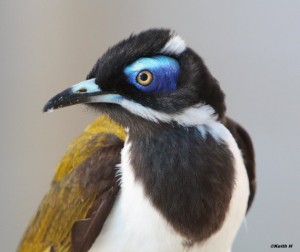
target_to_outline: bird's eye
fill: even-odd
[[[136,79],[137,82],[142,85],[145,86],[149,85],[152,81],[153,77],[153,75],[150,71],[146,70],[142,70],[144,71],[139,72]]]
[[[180,73],[180,66],[177,60],[174,59],[167,56],[154,56],[152,57],[142,57],[133,62],[124,68],[124,73],[127,78],[127,83],[135,86],[139,90],[145,93],[154,93],[167,94],[172,92],[176,90],[177,85],[178,77]]]

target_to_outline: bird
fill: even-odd
[[[255,160],[254,148],[250,136],[244,128],[226,114],[225,96],[218,81],[210,72],[201,57],[173,30],[161,28],[147,30],[131,35],[110,48],[101,56],[88,74],[85,80],[66,89],[49,100],[43,108],[44,113],[76,104],[84,104],[99,116],[70,145],[56,169],[55,175],[48,192],[43,199],[36,214],[30,223],[18,247],[19,251],[132,252],[138,251],[147,252],[230,252],[237,233],[253,201],[256,189]]]

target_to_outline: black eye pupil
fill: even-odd
[[[145,81],[148,79],[148,74],[144,73],[141,73],[140,76],[140,80]]]

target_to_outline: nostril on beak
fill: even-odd
[[[78,93],[86,93],[87,91],[87,89],[85,88],[80,88],[80,89],[75,92]]]

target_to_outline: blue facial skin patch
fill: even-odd
[[[140,90],[146,92],[157,93],[161,93],[165,94],[170,93],[176,90],[177,85],[177,81],[180,73],[180,67],[178,61],[170,57],[164,56],[156,56],[152,57],[144,57],[140,58],[131,64],[127,66],[124,70],[124,72],[127,77],[128,82],[135,86]],[[152,79],[151,83],[146,86],[142,85],[137,82],[137,77],[140,72],[146,70],[152,72]]]

